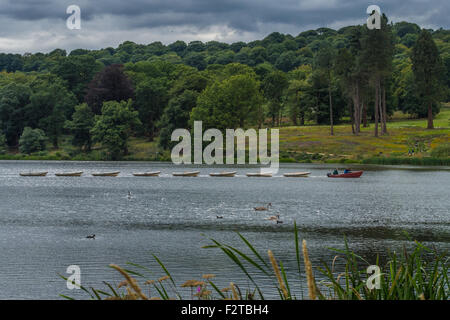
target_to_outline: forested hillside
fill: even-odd
[[[71,145],[69,157],[100,150],[102,159],[120,159],[129,154],[130,140],[149,141],[162,153],[171,146],[170,135],[175,128],[190,128],[194,120],[203,120],[203,128],[274,127],[323,125],[320,130],[327,135],[336,135],[334,125],[345,124],[356,138],[370,125],[370,134],[376,137],[390,134],[388,123],[400,112],[410,118],[423,118],[429,129],[434,128],[433,118],[439,113],[442,103],[450,100],[450,30],[423,30],[414,23],[403,22],[392,24],[384,16],[381,30],[368,30],[366,26],[350,26],[335,30],[327,28],[306,31],[294,36],[275,32],[260,40],[228,44],[215,41],[205,42],[195,41],[188,43],[177,41],[168,45],[158,42],[139,44],[127,41],[117,47],[98,50],[77,49],[68,53],[60,48],[48,53],[0,54],[0,153],[42,154],[45,149],[58,150],[62,141]]]

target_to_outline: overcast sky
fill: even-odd
[[[250,41],[262,38],[274,31],[296,35],[303,31],[320,27],[328,27],[336,29],[345,26],[365,23],[367,5],[376,4],[394,22],[405,21],[418,23],[421,27],[437,29],[441,27],[449,29],[450,0],[365,1],[361,0],[167,0],[26,0],[0,0],[0,52],[24,53],[29,52],[48,52],[56,48],[61,48],[69,51],[77,48],[98,49],[111,46],[115,47],[124,41],[128,40],[143,44],[159,41],[168,44],[176,40],[182,40],[189,42],[195,40],[207,41],[214,40],[231,43],[237,41]],[[66,12],[68,5],[78,5],[81,9],[81,30],[69,30],[66,26],[66,21],[69,16]]]

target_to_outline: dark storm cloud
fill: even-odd
[[[45,38],[44,32],[50,33],[54,40],[59,37],[68,40],[70,36],[64,28],[67,17],[66,8],[72,4],[80,6],[81,10],[83,32],[78,33],[75,43],[81,46],[89,31],[92,39],[96,33],[99,38],[107,39],[109,33],[116,38],[122,35],[132,39],[118,39],[122,41],[140,39],[142,32],[148,32],[148,39],[164,41],[172,40],[177,31],[179,38],[185,40],[190,36],[196,35],[204,39],[211,37],[224,41],[236,41],[239,35],[245,35],[244,40],[262,38],[268,33],[275,31],[290,33],[295,35],[302,31],[323,26],[337,28],[352,24],[361,24],[365,22],[365,11],[369,4],[378,4],[386,15],[395,21],[404,20],[417,23],[423,27],[440,27],[449,28],[448,15],[450,9],[448,0],[373,1],[361,0],[187,0],[130,0],[126,1],[112,0],[36,0],[32,1],[16,0],[0,0],[0,51],[6,47],[6,43],[14,43],[16,37],[24,39],[40,31],[40,37]],[[91,40],[85,44],[87,48],[93,44]],[[98,46],[110,44],[98,42]]]
[[[66,19],[65,9],[71,4],[80,5],[84,20],[89,21],[103,15],[109,15],[129,18],[130,27],[137,25],[151,28],[168,25],[176,25],[191,24],[203,27],[213,24],[221,23],[245,31],[254,31],[257,23],[291,24],[296,26],[309,25],[323,23],[330,24],[334,22],[360,18],[363,22],[365,10],[369,4],[378,4],[384,12],[406,17],[432,13],[429,23],[440,21],[448,25],[448,12],[449,6],[447,0],[422,1],[389,1],[346,0],[336,1],[312,0],[281,0],[277,1],[261,0],[132,0],[125,1],[113,0],[80,1],[72,0],[36,0],[32,1],[16,0],[0,0],[1,7],[0,16],[23,20],[58,19]]]

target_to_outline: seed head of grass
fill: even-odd
[[[307,281],[309,296],[311,300],[315,300],[316,298],[316,287],[312,269],[312,265],[309,259],[308,251],[306,243],[306,240],[302,240],[302,248],[304,259],[306,273],[307,277]]]
[[[198,280],[190,280],[186,281],[183,285],[182,283],[181,287],[196,287],[198,282]]]
[[[281,290],[285,299],[289,299],[289,295],[284,282],[281,276],[280,270],[279,269],[278,264],[271,250],[268,250],[268,255],[272,265],[276,277]]]
[[[109,266],[116,270],[123,275],[126,280],[128,284],[127,290],[130,294],[131,291],[129,287],[131,287],[134,291],[136,295],[140,297],[141,299],[148,300],[148,297],[144,294],[134,278],[133,278],[123,269],[117,265],[113,264]]]
[[[201,291],[193,295],[200,298],[206,298],[210,296],[212,292],[209,290],[201,290]]]
[[[122,300],[122,298],[117,296],[109,296],[111,297],[107,297],[103,300]]]
[[[165,276],[164,276],[158,279],[159,282],[162,282],[171,278],[167,275]]]
[[[198,281],[193,284],[197,287],[202,287],[206,284],[205,283],[204,281]]]
[[[230,286],[232,292],[233,300],[239,300],[239,297],[235,286],[233,282],[232,283],[231,281]]]

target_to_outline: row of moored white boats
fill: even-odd
[[[200,171],[186,171],[184,172],[173,172],[172,175],[178,177],[178,176],[185,177],[197,177],[200,173]],[[234,177],[238,171],[231,171],[229,172],[217,172],[209,173],[210,176],[215,177]],[[145,172],[133,173],[133,176],[142,177],[153,177],[161,175],[161,171],[152,171],[150,172]],[[55,173],[55,176],[64,177],[80,177],[83,173],[81,170],[76,172],[65,172]],[[120,171],[116,171],[112,172],[105,172],[91,173],[92,176],[107,177],[115,177],[119,175]],[[21,172],[20,175],[23,176],[34,177],[38,177],[47,176],[48,172]],[[285,173],[284,176],[287,177],[307,177],[311,172],[292,172],[290,173]],[[246,177],[272,177],[272,173],[246,173]]]

